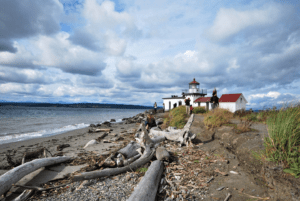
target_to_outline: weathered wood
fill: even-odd
[[[42,167],[53,165],[59,163],[65,162],[66,161],[71,160],[71,157],[52,157],[54,158],[50,158],[36,159],[32,161],[25,163],[24,164],[14,168],[1,176],[0,177],[0,196],[9,190],[13,184],[20,180],[21,178],[30,173]]]
[[[151,160],[155,152],[155,150],[154,149],[146,148],[146,149],[143,155],[139,159],[128,165],[123,167],[115,168],[108,168],[103,170],[97,171],[88,172],[79,174],[80,175],[75,175],[72,180],[74,181],[78,181],[92,179],[108,176],[111,176],[126,172],[135,170]]]
[[[145,175],[127,201],[154,201],[155,199],[158,187],[162,172],[163,172],[163,162],[158,160],[157,160],[153,162],[152,162]]]
[[[91,145],[96,144],[98,144],[97,140],[91,140],[83,147],[84,149]]]
[[[136,150],[141,147],[137,142],[131,141],[127,146],[119,150],[118,153],[120,153],[127,158],[127,159],[132,157],[138,154],[139,154]]]
[[[124,160],[124,166],[128,165],[136,160],[140,157],[141,157],[142,154],[138,154],[128,159]]]
[[[91,131],[95,132],[109,132],[113,130],[111,129],[95,129]]]
[[[15,201],[26,201],[34,192],[34,190],[24,190],[19,196],[12,200]]]
[[[169,140],[180,142],[181,145],[187,144],[189,140],[195,137],[195,135],[192,135],[189,131],[190,128],[193,121],[194,115],[193,113],[184,127],[183,129],[179,129],[177,130],[173,129],[169,129],[172,131],[168,132],[164,131],[150,130],[150,134],[149,135],[153,137],[158,136],[164,136]]]
[[[161,161],[166,160],[168,161],[170,157],[170,155],[168,151],[163,147],[158,147],[156,150],[156,158]]]

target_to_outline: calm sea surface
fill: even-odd
[[[125,109],[103,108],[79,108],[57,107],[43,107],[1,106],[0,109],[0,144],[25,140],[30,138],[47,137],[53,135],[60,134],[72,130],[87,127],[92,123],[100,123],[106,121],[110,121],[110,119],[115,119],[118,123],[123,118],[135,116],[136,114],[144,112],[146,109]]]

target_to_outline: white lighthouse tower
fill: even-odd
[[[176,95],[172,95],[171,97],[167,98],[163,98],[164,108],[165,106],[165,111],[168,111],[174,108],[175,104],[176,106],[185,105],[184,99],[185,100],[186,98],[190,98],[190,104],[193,106],[197,106],[197,103],[194,103],[195,100],[200,97],[203,97],[208,94],[206,89],[200,89],[200,83],[195,80],[195,77],[192,82],[189,83],[189,89],[187,90],[182,90],[182,95],[183,96],[179,97]]]

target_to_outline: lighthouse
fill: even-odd
[[[164,105],[165,107],[165,111],[168,111],[174,108],[175,107],[182,105],[186,105],[185,104],[184,100],[187,98],[190,98],[190,104],[193,106],[197,106],[197,104],[193,102],[198,98],[203,97],[208,94],[206,89],[200,89],[200,83],[195,80],[195,77],[189,84],[189,89],[182,90],[182,95],[183,96],[179,97],[176,95],[172,95],[171,97],[167,98],[163,98]]]

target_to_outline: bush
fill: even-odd
[[[293,107],[291,108],[283,109],[269,117],[267,120],[268,129],[269,137],[266,137],[264,143],[266,150],[266,155],[271,161],[280,162],[284,164],[286,169],[284,171],[293,175],[297,178],[300,176],[300,107]]]
[[[170,123],[169,125],[173,127],[176,127],[180,129],[184,127],[187,122],[186,117],[187,119],[186,108],[185,106],[180,106],[178,107],[177,107],[171,110],[170,113],[169,117],[170,119]]]
[[[201,112],[201,114],[206,113],[205,107],[194,107],[192,113],[196,114],[200,114]]]
[[[218,108],[213,110],[212,110],[208,112],[205,116],[204,120],[204,124],[209,128],[213,128],[223,126],[221,125],[225,124],[229,123],[229,120],[233,117],[233,113],[226,109]]]

